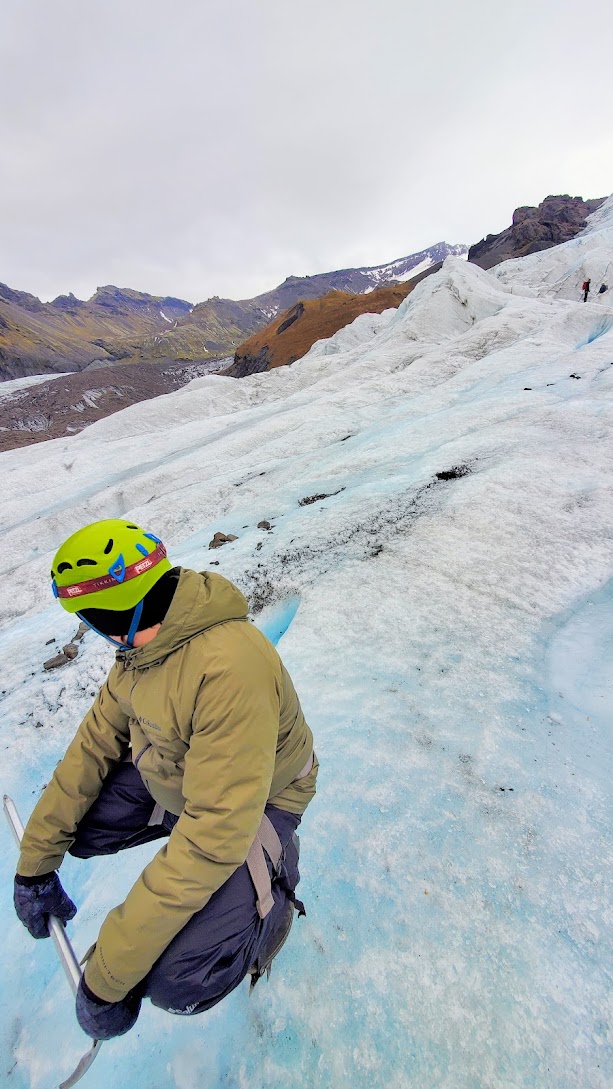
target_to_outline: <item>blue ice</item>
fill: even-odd
[[[585,339],[583,339],[577,346],[577,350],[592,343],[608,333],[613,327],[613,320],[609,318],[603,318],[594,328]]]
[[[257,625],[266,637],[276,646],[289,628],[299,608],[300,599],[297,595],[285,600],[263,612],[257,620]]]

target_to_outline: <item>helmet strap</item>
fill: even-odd
[[[142,599],[136,605],[126,641],[126,645],[129,649],[133,649],[133,639],[138,629],[138,625],[143,611],[144,599]]]
[[[87,620],[81,613],[77,612],[76,614],[82,623],[83,623],[91,630],[113,646],[117,650],[124,651],[130,649],[124,644],[119,642],[102,632]]]
[[[101,631],[92,624],[79,612],[76,614],[82,622],[86,624],[88,628],[100,636],[113,646],[117,650],[124,652],[134,648],[133,640],[138,628],[138,624],[142,614],[144,603],[144,598],[136,605],[125,644],[119,642]]]

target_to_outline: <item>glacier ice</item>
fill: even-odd
[[[207,1016],[180,1020],[146,1006],[135,1032],[108,1045],[87,1076],[91,1089],[111,1084],[176,1089],[210,1089],[224,1083],[252,1089],[288,1081],[300,1089],[605,1089],[612,1081],[611,761],[613,598],[613,292],[579,301],[584,275],[613,279],[613,203],[611,198],[571,243],[484,271],[452,256],[395,311],[360,318],[292,366],[239,381],[208,375],[167,396],[132,406],[72,437],[3,453],[1,626],[3,782],[26,816],[108,668],[112,652],[89,634],[77,661],[51,675],[40,671],[48,638],[66,641],[75,629],[48,598],[49,557],[68,533],[94,518],[129,515],[163,536],[176,562],[204,569],[213,531],[235,533],[239,539],[215,553],[216,566],[264,608],[256,619],[279,643],[315,733],[321,768],[318,798],[302,822],[302,893],[308,908],[265,986],[248,999],[245,985]],[[6,895],[2,909],[2,1045],[4,1067],[16,1089],[46,1087],[65,1074],[84,1047],[50,943],[33,943],[17,923]],[[81,907],[70,933],[81,951],[94,939],[105,913],[123,897],[152,851],[150,846],[114,859],[65,863],[66,885]],[[15,853],[4,830],[3,887],[10,888]],[[264,518],[275,527],[263,536],[256,524]],[[328,496],[305,507],[301,498]]]

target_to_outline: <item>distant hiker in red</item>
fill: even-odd
[[[582,287],[582,291],[584,292],[583,301],[587,302],[588,297],[590,289],[591,280],[588,278],[583,282]]]

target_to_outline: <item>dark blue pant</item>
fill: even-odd
[[[287,905],[299,880],[297,837],[293,836],[301,818],[268,804],[266,813],[274,826],[284,849],[282,862],[272,885],[274,906],[264,921],[258,916],[255,891],[245,863],[239,867],[203,908],[192,917],[155,963],[144,982],[144,992],[154,1004],[171,1012],[184,1014],[201,1012],[217,1003],[239,984],[271,935],[283,919]],[[163,825],[149,827],[147,823],[153,811],[154,802],[133,765],[127,762],[116,766],[108,776],[98,798],[80,823],[70,853],[80,858],[110,854],[170,835],[178,817],[167,813]],[[267,857],[271,877],[273,867]]]

